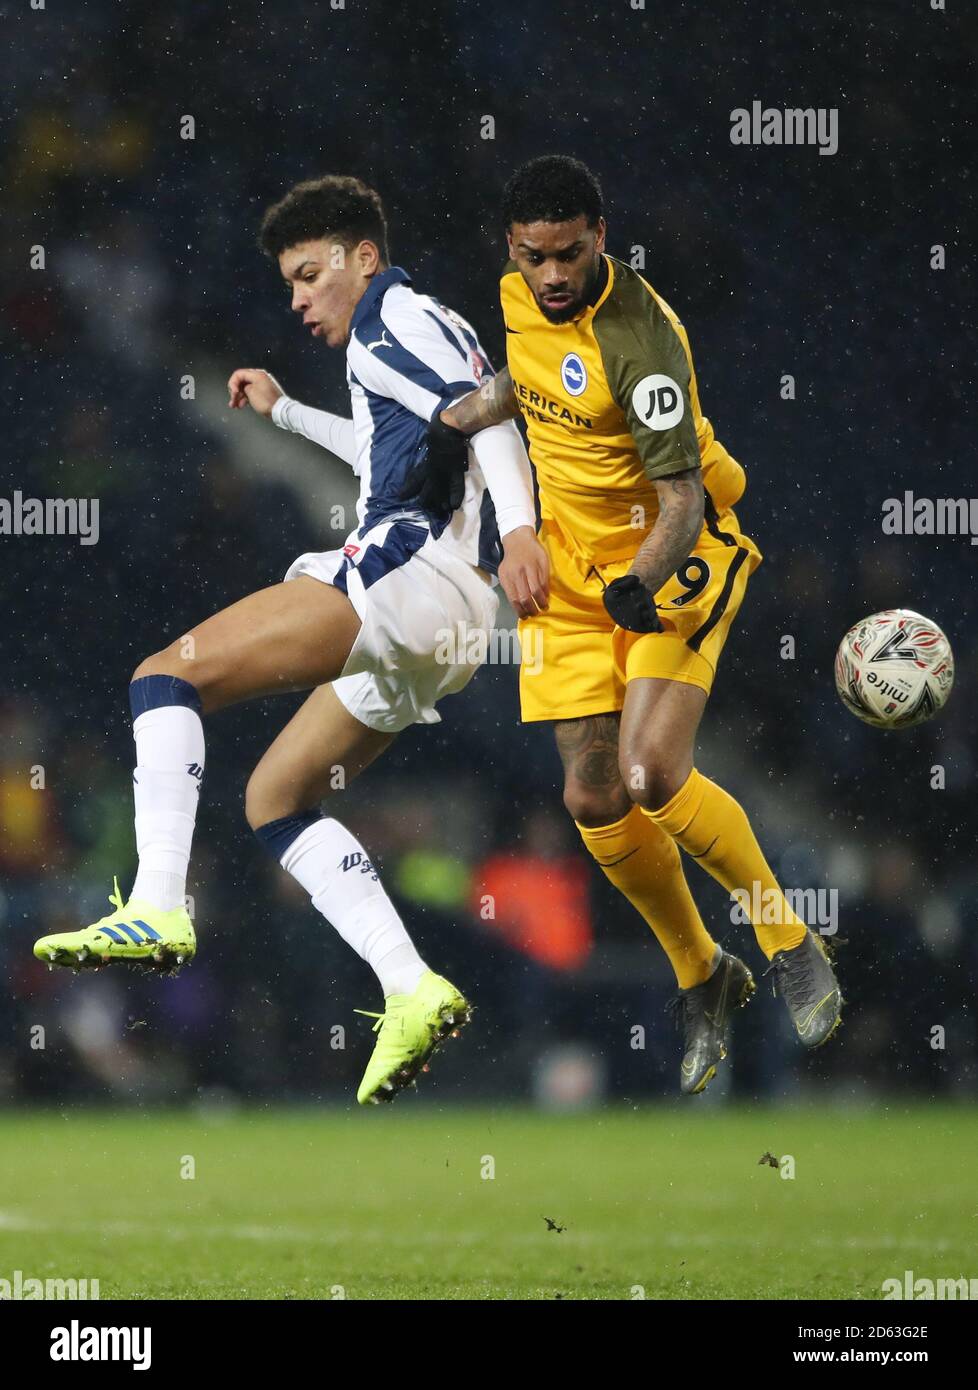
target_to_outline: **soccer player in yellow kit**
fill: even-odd
[[[652,927],[676,972],[684,1040],[680,1087],[687,1094],[704,1090],[723,1056],[730,1015],[755,989],[749,967],[715,944],[685,883],[680,848],[730,891],[743,890],[754,908],[754,931],[801,1042],[813,1048],[827,1041],[840,1022],[841,994],[822,942],[788,906],[739,802],[694,767],[694,741],[724,643],[761,555],[732,510],[745,488],[745,472],[717,439],[700,406],[687,333],[671,308],[634,269],[607,255],[600,186],[577,160],[549,155],[522,166],[506,186],[505,215],[510,256],[500,281],[509,368],[439,417],[466,436],[519,412],[525,420],[539,491],[541,526],[509,542],[523,547],[525,588],[517,603],[522,645],[543,658],[521,669],[522,718],[553,723],[565,773],[564,801],[590,854]]]

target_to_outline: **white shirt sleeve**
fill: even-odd
[[[274,424],[283,430],[298,433],[320,446],[329,450],[353,468],[354,473],[358,473],[353,420],[305,405],[283,394],[276,401],[272,409],[271,418]]]
[[[480,430],[470,441],[471,448],[481,469],[494,505],[499,534],[501,538],[521,526],[536,527],[533,485],[530,463],[520,434],[514,422],[508,421]]]

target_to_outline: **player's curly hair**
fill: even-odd
[[[268,208],[263,217],[258,240],[262,251],[272,259],[277,259],[284,251],[305,241],[331,238],[350,250],[362,240],[369,240],[376,245],[384,263],[389,264],[386,219],[382,202],[377,192],[359,179],[351,176],[328,175],[296,184],[279,202]]]
[[[603,214],[603,203],[601,187],[596,177],[581,161],[567,156],[549,155],[536,158],[522,165],[510,178],[505,188],[503,206],[504,223],[507,230],[515,223],[563,222],[585,215],[588,227],[594,227]]]

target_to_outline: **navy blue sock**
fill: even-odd
[[[199,715],[203,713],[199,694],[192,684],[178,677],[159,675],[152,675],[133,680],[129,687],[130,705],[133,719],[150,710],[167,706],[187,706]]]
[[[288,848],[307,828],[326,818],[321,811],[309,810],[274,820],[255,829],[254,834],[259,841],[279,863]]]

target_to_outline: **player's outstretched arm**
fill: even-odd
[[[237,409],[249,404],[258,414],[270,419],[280,428],[288,432],[297,433],[334,454],[358,472],[354,427],[351,419],[305,405],[287,396],[277,381],[268,373],[259,369],[239,369],[228,379],[229,406]]]
[[[442,412],[440,418],[447,425],[467,435],[471,435],[490,426],[516,418],[519,412],[511,376],[507,367],[484,383],[477,389]]]
[[[280,385],[268,372],[261,369],[236,369],[228,380],[229,408],[239,409],[249,404],[259,415],[270,417],[275,403],[284,393]]]
[[[695,468],[654,480],[660,509],[658,517],[635,557],[628,574],[608,585],[604,593],[605,608],[620,627],[633,631],[650,632],[661,631],[661,625],[655,612],[654,595],[690,554],[703,524],[704,498],[701,470],[698,464]]]

